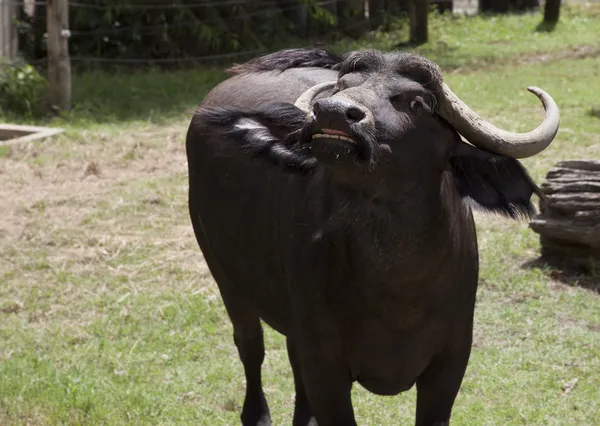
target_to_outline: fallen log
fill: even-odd
[[[544,195],[544,200],[540,204],[540,212],[529,224],[530,228],[540,235],[541,255],[548,262],[585,270],[589,272],[600,271],[600,161],[594,160],[570,160],[557,163],[547,174],[545,182],[540,185],[540,189]]]

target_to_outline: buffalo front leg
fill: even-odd
[[[345,364],[340,352],[336,351],[332,352],[325,351],[324,348],[318,348],[318,341],[308,341],[304,344],[298,343],[298,359],[301,371],[302,381],[310,409],[314,414],[318,426],[357,426],[354,415],[351,396],[352,384],[350,373]]]
[[[451,347],[437,354],[428,368],[417,380],[417,403],[416,426],[446,426],[450,424],[450,419],[453,406],[464,376],[470,355],[472,333],[472,329],[468,334],[467,338],[454,341]]]
[[[292,338],[288,337],[287,340],[287,347],[289,359],[292,368],[295,387],[295,405],[292,426],[318,426],[311,409],[306,394],[300,366],[298,359],[297,349]]]
[[[201,210],[198,201],[195,196],[197,192],[193,189],[197,185],[196,180],[191,177],[189,201],[190,215],[195,235],[211,273],[218,284],[224,304],[233,327],[234,340],[244,369],[246,381],[246,393],[241,418],[242,426],[270,426],[271,422],[269,409],[262,388],[261,369],[265,354],[264,347],[263,331],[259,316],[255,309],[238,293],[228,279],[216,257],[213,253],[206,237],[205,227],[200,214]]]
[[[262,387],[261,369],[265,353],[264,346],[263,331],[260,319],[255,310],[242,300],[222,292],[224,302],[233,326],[234,341],[244,368],[246,383],[246,392],[241,417],[242,426],[271,426],[271,420],[268,405]]]

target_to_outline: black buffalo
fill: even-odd
[[[267,55],[229,69],[233,76],[215,87],[204,99],[189,125],[186,144],[189,170],[189,208],[195,235],[220,292],[233,326],[233,335],[246,375],[246,393],[241,418],[243,425],[270,425],[270,413],[260,382],[264,348],[261,319],[285,336],[295,383],[294,425],[356,425],[351,399],[353,381],[378,395],[395,395],[417,385],[416,425],[447,425],[470,355],[478,275],[478,247],[471,206],[517,219],[534,213],[531,196],[540,192],[517,159],[534,155],[546,148],[559,130],[558,108],[550,96],[539,88],[530,87],[546,108],[545,120],[530,133],[517,134],[498,129],[471,110],[444,83],[438,66],[415,54],[359,50],[341,57],[321,49],[290,49]]]

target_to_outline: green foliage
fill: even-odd
[[[227,53],[273,49],[296,38],[320,38],[349,24],[364,21],[358,3],[353,6],[344,4],[343,14],[352,18],[337,19],[323,4],[323,0],[268,0],[224,1],[220,4],[213,0],[206,0],[205,6],[197,0],[175,0],[163,6],[158,3],[152,8],[142,7],[153,2],[148,0],[119,0],[115,1],[91,1],[84,6],[80,3],[73,4],[70,10],[70,25],[72,36],[69,41],[70,54],[78,63],[91,61],[99,58],[103,61],[121,59],[134,63],[161,60],[165,63],[176,63],[180,59],[196,58]],[[40,5],[34,18],[21,17],[22,48],[31,60],[45,57],[45,7]]]
[[[10,114],[32,118],[39,115],[43,112],[43,103],[47,81],[34,67],[26,63],[12,65],[8,64],[0,65],[0,111],[5,114]]]

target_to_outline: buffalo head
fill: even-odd
[[[556,135],[559,124],[558,106],[546,92],[532,86],[528,90],[539,97],[546,111],[545,120],[530,133],[513,133],[497,128],[474,112],[448,88],[437,65],[419,55],[408,53],[384,53],[373,50],[361,50],[349,53],[335,68],[338,72],[337,80],[317,84],[301,95],[293,105],[288,103],[267,103],[248,110],[221,109],[204,112],[207,119],[228,134],[244,140],[246,149],[296,171],[310,171],[318,167],[327,167],[337,182],[377,194],[398,194],[429,183],[442,182],[444,173],[451,173],[459,193],[482,207],[515,216],[520,213],[531,213],[530,196],[539,192],[517,159],[535,155],[547,147]]]

